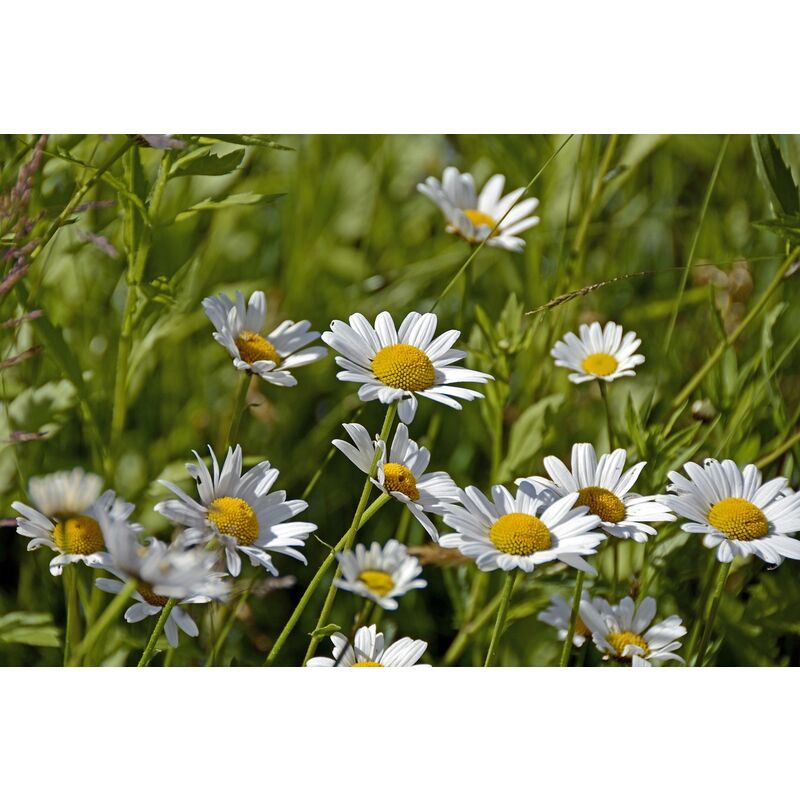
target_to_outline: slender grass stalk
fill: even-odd
[[[348,530],[330,551],[309,583],[305,591],[271,649],[265,662],[265,666],[271,666],[277,658],[288,637],[296,626],[302,614],[328,570],[336,560],[335,554],[344,549],[352,534],[352,529]],[[376,512],[392,498],[389,494],[381,494],[364,512],[361,518],[360,527],[363,527]]]
[[[601,396],[605,407],[607,428],[609,441],[609,446],[611,450],[615,449],[618,445],[618,441],[615,430],[609,398],[609,390],[605,381],[599,380],[598,382]]]
[[[506,574],[498,610],[492,635],[484,664],[485,668],[493,666],[497,656],[497,650],[499,642],[504,630],[506,619],[511,598],[516,584],[519,577],[519,570],[515,569]]]
[[[724,587],[731,568],[732,562],[719,562],[716,571],[714,582],[714,588],[709,601],[705,617],[705,624],[703,632],[698,648],[696,657],[694,662],[695,666],[702,666],[706,651],[714,624],[718,608]]]
[[[256,574],[242,593],[235,606],[229,610],[206,659],[205,666],[214,666],[219,653],[228,637],[235,621],[248,599],[253,589],[262,575]]]
[[[567,667],[569,663],[575,630],[579,613],[580,604],[585,574],[583,571],[578,571],[575,586],[569,623],[566,637],[563,644],[559,667]]]
[[[755,462],[756,466],[760,469],[768,465],[777,459],[793,447],[800,442],[800,430],[799,430],[785,442]]]
[[[224,439],[221,439],[222,451],[226,452],[228,448],[237,444],[238,433],[246,402],[247,395],[250,382],[250,372],[243,371],[239,377],[237,385],[232,402],[231,410],[226,428]]]
[[[69,662],[71,654],[79,645],[81,636],[80,631],[80,622],[77,580],[77,564],[66,564],[63,569],[62,576],[65,594],[66,612],[66,628],[64,642],[63,663],[65,667]]]
[[[156,645],[172,610],[179,600],[176,598],[169,598],[158,617],[155,627],[152,633],[137,665],[139,667],[147,667],[153,656]]]
[[[708,603],[711,590],[713,583],[713,578],[718,561],[713,553],[710,558],[702,580],[702,589],[699,601],[696,606],[696,611],[695,616],[685,648],[686,660],[687,665],[691,663],[690,660],[696,651],[696,647],[703,625],[706,607]]]
[[[467,646],[471,637],[488,623],[496,611],[502,599],[503,593],[502,588],[477,615],[471,621],[464,624],[458,632],[456,637],[448,648],[442,660],[442,666],[451,666],[459,660]]]
[[[106,608],[103,613],[95,623],[87,632],[84,638],[71,656],[69,666],[78,666],[98,641],[110,624],[119,616],[126,604],[137,588],[137,580],[131,577]]]

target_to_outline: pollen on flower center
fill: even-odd
[[[98,522],[91,517],[79,515],[67,519],[56,524],[53,530],[53,540],[60,551],[69,554],[89,555],[103,550],[105,546],[103,536]]]
[[[498,550],[509,554],[527,556],[539,551],[547,549],[551,546],[551,535],[547,526],[538,518],[529,514],[514,512],[500,517],[491,527],[489,533],[490,540]]]
[[[365,660],[356,662],[351,665],[353,667],[383,667],[384,665],[378,662],[374,661],[369,661]]]
[[[164,607],[170,599],[168,598],[154,593],[150,584],[140,581],[137,586],[137,591],[148,604],[155,606]]]
[[[624,504],[616,494],[604,488],[596,486],[584,487],[579,491],[576,505],[588,506],[591,513],[596,515],[606,522],[617,523],[625,519],[626,515]]]
[[[618,360],[613,356],[606,353],[594,353],[586,357],[582,362],[582,368],[588,373],[603,377],[612,374],[618,367]]]
[[[476,209],[464,209],[463,212],[473,225],[478,226],[484,225],[488,227],[493,230],[497,222],[489,215]],[[499,231],[495,231],[494,236],[498,235]]]
[[[626,646],[631,645],[641,648],[643,655],[646,656],[650,653],[649,647],[643,637],[630,631],[614,632],[606,634],[605,639],[615,650],[618,657],[622,657]]]
[[[240,357],[250,365],[257,361],[271,361],[278,365],[281,363],[281,358],[273,344],[259,334],[251,331],[243,331],[235,340],[235,344],[239,351]]]
[[[259,525],[257,517],[250,505],[242,499],[237,497],[222,497],[213,501],[209,507],[207,515],[208,520],[214,524],[221,534],[234,537],[239,545],[251,545],[256,542],[259,534]]]
[[[405,466],[401,464],[391,462],[384,465],[384,485],[387,491],[394,491],[402,493],[414,501],[418,500],[420,496],[417,488],[416,479],[411,471]]]
[[[390,387],[410,391],[419,391],[427,389],[434,385],[435,377],[434,365],[424,351],[414,346],[406,344],[394,344],[385,347],[378,351],[372,361],[372,369],[374,374],[381,382]]]
[[[394,587],[394,582],[391,576],[387,572],[376,570],[364,570],[359,575],[358,579],[365,584],[371,593],[381,597],[387,595]]]
[[[751,502],[741,498],[725,498],[712,506],[708,513],[708,522],[728,538],[741,541],[748,541],[761,538],[767,535],[769,528],[768,521],[762,510]]]

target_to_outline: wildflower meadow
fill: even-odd
[[[787,135],[34,135],[0,135],[0,666],[660,667],[800,665],[800,137]]]

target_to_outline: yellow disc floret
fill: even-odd
[[[147,603],[154,606],[163,607],[167,604],[169,598],[154,593],[150,584],[140,581],[137,586],[137,591]]]
[[[384,485],[387,491],[391,491],[401,492],[414,501],[419,499],[419,491],[417,490],[416,479],[411,471],[404,465],[397,463],[388,463],[384,465]]]
[[[356,662],[351,665],[353,667],[384,667],[384,665],[378,662],[372,661],[368,661],[360,661]]]
[[[473,225],[477,227],[483,225],[487,226],[491,229],[495,229],[496,221],[489,215],[476,209],[464,209],[463,212]],[[497,235],[499,231],[496,231],[493,236]]]
[[[551,535],[547,526],[538,518],[529,514],[514,512],[500,517],[491,527],[489,533],[490,540],[498,550],[508,554],[526,556],[530,555],[535,552],[547,549],[551,546]]]
[[[391,575],[383,571],[375,570],[364,570],[359,575],[359,581],[365,584],[370,592],[375,595],[382,597],[388,594],[394,587],[394,582]]]
[[[383,348],[377,352],[372,361],[372,369],[376,378],[389,387],[410,391],[420,391],[434,386],[435,372],[433,364],[425,352],[414,346],[406,344],[394,344]]]
[[[622,658],[626,646],[631,645],[641,648],[643,657],[649,654],[649,647],[643,637],[630,631],[624,631],[622,632],[612,632],[605,635],[606,641],[613,647],[616,652],[617,657]]]
[[[103,550],[105,546],[103,536],[98,522],[91,517],[79,515],[67,519],[56,524],[53,530],[53,540],[58,549],[64,553],[71,554],[89,555]]]
[[[251,506],[243,499],[236,497],[223,497],[215,500],[211,503],[207,514],[208,520],[214,524],[221,534],[234,537],[239,545],[251,545],[255,543],[259,534],[259,525],[257,517]]]
[[[252,365],[255,361],[271,361],[278,365],[281,363],[281,358],[273,344],[256,332],[243,331],[235,340],[241,359]]]
[[[625,519],[625,506],[618,496],[612,492],[604,488],[596,486],[591,486],[580,489],[576,506],[588,506],[591,513],[596,515],[606,522],[617,523]]]
[[[586,357],[582,362],[582,367],[587,373],[603,377],[607,376],[615,372],[618,367],[618,361],[614,356],[604,353],[595,353]]]
[[[751,502],[741,498],[725,498],[712,506],[708,513],[708,522],[728,538],[741,541],[749,541],[761,538],[767,535],[769,531],[769,523],[762,510]]]

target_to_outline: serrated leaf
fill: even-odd
[[[240,166],[246,152],[245,148],[238,148],[227,153],[220,155],[211,152],[210,148],[201,148],[190,153],[175,162],[170,172],[170,178],[198,175],[217,176],[229,174]]]

